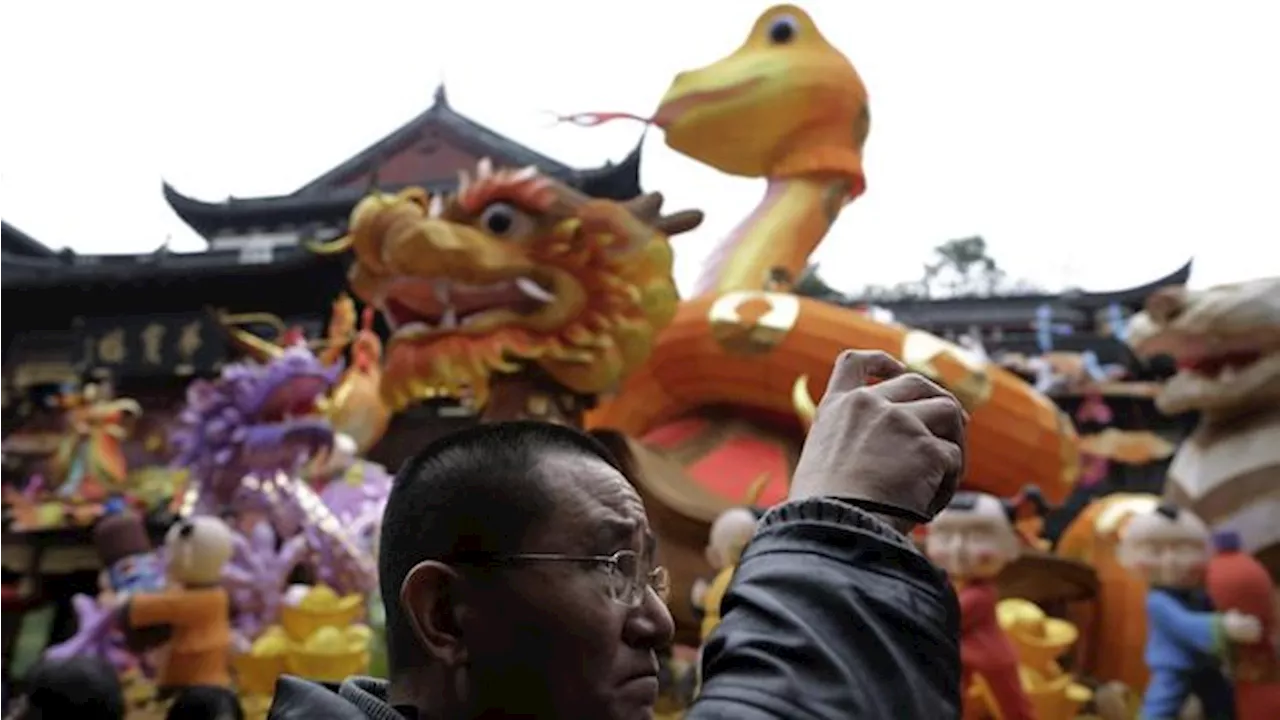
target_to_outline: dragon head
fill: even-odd
[[[278,357],[264,365],[249,364],[232,371],[232,375],[246,380],[235,385],[237,405],[247,420],[259,423],[276,423],[289,419],[317,415],[317,401],[333,386],[343,369],[341,364],[325,366],[305,345],[295,344],[285,349]]]
[[[782,4],[765,11],[756,22],[742,47],[726,57],[702,68],[676,75],[652,121],[665,130],[666,143],[674,150],[730,174],[755,177],[785,178],[805,174],[829,173],[852,178],[851,196],[858,196],[863,191],[862,150],[870,125],[866,89],[850,61],[826,40],[803,9]]]
[[[394,411],[424,397],[469,395],[477,406],[487,402],[491,374],[520,371],[523,363],[533,363],[571,391],[590,395],[610,388],[648,356],[657,333],[672,320],[678,299],[673,277],[669,236],[695,228],[702,218],[696,210],[661,217],[661,196],[651,193],[626,203],[593,199],[532,169],[498,170],[482,159],[473,178],[463,173],[455,195],[431,195],[419,188],[368,196],[352,212],[349,234],[315,251],[325,253],[353,250],[355,258],[349,277],[352,292],[381,312],[392,330],[382,376],[383,397]]]
[[[1144,311],[1130,319],[1127,342],[1142,356],[1169,354],[1177,361],[1178,372],[1162,389],[1156,404],[1165,413],[1179,413],[1194,410],[1216,414],[1231,413],[1280,402],[1280,278],[1269,278],[1193,291],[1179,286],[1160,289],[1147,299]]]
[[[254,471],[268,478],[278,471],[290,471],[303,459],[329,447],[333,439],[330,424],[316,413],[316,400],[331,387],[342,370],[341,365],[323,366],[305,346],[299,345],[285,349],[278,358],[264,364],[249,362],[226,365],[217,379],[195,381],[188,387],[187,400],[170,439],[177,450],[174,465],[190,468],[205,497],[218,505],[226,505],[241,495],[241,478]]]

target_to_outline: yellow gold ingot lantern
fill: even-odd
[[[244,695],[260,695],[269,696],[273,693],[277,678],[286,671],[286,660],[291,644],[287,634],[281,626],[271,626],[254,641],[249,652],[232,656],[232,667],[235,673],[239,690]]]
[[[1079,636],[1077,628],[1071,622],[1047,616],[1036,604],[1017,598],[1002,600],[997,607],[997,617],[1001,627],[1012,641],[1017,652],[1020,664],[1019,670],[1025,692],[1040,720],[1069,720],[1075,717],[1082,706],[1092,698],[1092,692],[1085,686],[1078,683],[1072,675],[1063,671],[1057,661],[1073,646]]]
[[[360,618],[364,610],[364,600],[362,596],[355,594],[339,597],[328,586],[316,586],[310,590],[296,606],[285,605],[280,610],[281,624],[291,640],[295,642],[305,642],[319,630],[325,627],[335,627],[344,628],[353,624]]]
[[[363,611],[363,598],[358,595],[338,596],[329,586],[312,586],[296,603],[282,605],[280,615],[281,624],[269,627],[255,639],[249,651],[232,657],[232,662],[241,696],[247,700],[271,696],[277,677],[287,672],[312,680],[334,682],[365,671],[369,666],[372,630],[358,621]]]
[[[372,636],[369,627],[362,625],[353,625],[345,628],[326,626],[318,629],[300,645],[295,644],[287,657],[287,668],[293,673],[305,678],[327,682],[340,682],[349,676],[359,674],[367,668],[369,663],[369,642]]]

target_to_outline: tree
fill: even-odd
[[[796,294],[839,304],[843,304],[846,299],[844,295],[830,286],[820,277],[818,264],[812,263],[807,266],[794,283],[793,290]]]
[[[989,254],[985,241],[980,235],[946,241],[937,246],[932,253],[931,261],[925,264],[920,280],[900,282],[892,285],[867,285],[852,296],[863,301],[882,302],[960,297],[985,297],[1011,294],[1040,292],[1040,289],[1025,281],[1010,279],[1007,274]],[[795,287],[798,293],[824,299],[844,297],[817,276],[817,266],[811,264]]]
[[[922,282],[927,297],[988,296],[998,294],[1006,274],[988,254],[985,241],[980,235],[947,241],[935,248],[933,262],[925,264]]]

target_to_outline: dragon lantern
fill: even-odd
[[[265,363],[246,362],[227,365],[216,380],[197,380],[188,387],[187,401],[171,439],[178,450],[174,463],[189,470],[191,482],[181,508],[184,514],[232,514],[242,528],[253,529],[257,519],[266,520],[274,533],[282,538],[304,533],[316,559],[314,571],[331,586],[363,591],[373,583],[372,561],[356,545],[330,507],[299,477],[313,457],[332,452],[336,439],[330,423],[318,413],[318,402],[332,387],[343,370],[341,364],[325,365],[301,343],[283,349],[277,358]]]
[[[768,179],[768,192],[758,207],[714,250],[692,299],[679,302],[673,281],[670,236],[698,226],[699,212],[661,216],[661,197],[652,193],[624,203],[589,198],[531,169],[506,170],[481,162],[474,177],[463,174],[456,195],[434,196],[416,188],[368,196],[353,211],[347,236],[313,248],[320,253],[353,252],[351,291],[381,312],[393,329],[383,366],[382,395],[398,411],[423,398],[463,396],[484,409],[482,420],[532,417],[586,426],[628,462],[651,510],[677,597],[686,597],[693,579],[708,572],[701,550],[710,522],[762,475],[768,480],[760,498],[766,506],[782,498],[813,406],[808,387],[824,383],[837,353],[848,348],[883,349],[954,391],[971,411],[968,485],[1004,496],[1033,481],[1054,501],[1064,496],[1077,475],[1078,446],[1071,422],[1050,400],[980,356],[930,335],[789,292],[789,287],[844,206],[863,192],[862,148],[870,128],[865,89],[851,62],[821,36],[811,18],[794,6],[777,6],[760,16],[740,49],[712,65],[677,76],[650,123],[665,130],[668,146],[725,172]],[[586,125],[627,115],[615,113],[568,118]],[[672,607],[683,628],[695,627],[689,607]],[[591,396],[603,396],[594,411],[584,412]]]
[[[667,237],[697,227],[702,214],[692,211],[662,217],[660,195],[648,194],[625,204],[591,198],[529,167],[521,170],[494,169],[489,161],[481,160],[473,177],[463,172],[456,195],[431,195],[419,188],[370,195],[355,207],[347,236],[313,249],[321,253],[354,252],[350,283],[353,293],[382,312],[392,331],[382,372],[382,395],[395,411],[435,396],[469,396],[475,407],[489,404],[492,377],[534,367],[571,393],[590,396],[610,389],[648,357],[659,331],[672,319],[678,300],[671,273],[672,253]]]
[[[1280,401],[1280,276],[1194,291],[1181,287],[1162,288],[1147,299],[1145,311],[1133,317],[1128,332],[1128,342],[1140,355],[1171,354],[1177,361],[1179,370],[1163,387],[1156,399],[1157,408],[1168,414],[1198,411],[1200,421],[1194,433],[1180,446],[1170,467],[1165,498],[1192,510],[1215,529],[1239,532],[1245,550],[1254,553],[1280,581],[1280,525],[1275,522],[1280,506]]]

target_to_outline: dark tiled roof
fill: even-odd
[[[419,138],[426,127],[433,126],[452,131],[453,138],[463,143],[470,149],[489,156],[496,164],[516,166],[536,165],[544,172],[566,180],[577,172],[572,168],[513,141],[455,111],[448,102],[445,89],[442,85],[437,88],[434,102],[429,108],[390,134],[300,188],[294,195],[310,196],[325,195],[351,178],[374,170],[383,159],[411,144]]]
[[[1063,305],[1058,298],[1050,296],[1030,301],[1019,299],[1010,299],[1006,302],[972,302],[966,299],[946,299],[927,302],[896,303],[878,303],[892,311],[897,322],[916,327],[935,326],[960,327],[975,324],[1031,327],[1035,320],[1038,306],[1047,302],[1054,308],[1054,320],[1058,322],[1076,324],[1086,321],[1086,314],[1078,309]]]
[[[289,195],[227,200],[223,202],[206,202],[184,195],[166,183],[163,188],[166,200],[178,215],[194,229],[207,237],[225,229],[268,228],[317,223],[344,224],[355,203],[365,194],[365,190],[340,187],[354,177],[375,172],[380,162],[418,139],[428,127],[440,128],[448,133],[450,141],[480,156],[489,157],[499,166],[536,166],[543,172],[596,197],[624,200],[640,195],[640,144],[620,163],[608,163],[598,168],[579,170],[527,148],[460,114],[449,105],[441,87],[432,106],[389,135]],[[432,192],[447,192],[457,187],[454,178],[425,184]],[[383,187],[394,191],[399,187]]]
[[[1030,313],[1029,318],[1034,320],[1036,308],[1047,302],[1054,307],[1055,319],[1064,322],[1114,303],[1131,307],[1139,306],[1154,290],[1171,285],[1183,285],[1189,280],[1194,260],[1188,260],[1185,264],[1163,277],[1135,287],[1107,292],[1070,291],[1052,294],[1027,294],[974,297],[944,298],[933,300],[853,300],[852,305],[867,302],[890,309],[900,318],[917,319],[928,318],[927,322],[942,324],[961,324],[972,322],[1000,323],[1020,321],[1023,313]]]
[[[207,202],[186,196],[165,182],[163,189],[165,199],[180,218],[198,232],[209,237],[224,229],[265,229],[316,224],[329,224],[345,227],[351,211],[366,191],[361,189],[340,189],[325,195],[292,195],[237,199],[233,198],[223,202]],[[638,145],[624,160],[616,164],[610,163],[600,168],[552,175],[594,197],[621,200],[628,200],[640,194],[639,176],[641,156]],[[450,192],[456,188],[456,179],[421,184],[430,192]],[[381,188],[387,191],[400,190],[400,185]]]
[[[11,255],[29,257],[51,257],[57,254],[54,250],[36,240],[26,233],[6,222],[0,220],[0,243],[6,256]]]
[[[265,263],[245,262],[237,250],[218,250],[194,253],[171,253],[163,250],[143,255],[79,255],[70,253],[44,258],[16,256],[7,252],[3,254],[3,290],[23,290],[65,286],[109,285],[144,280],[181,280],[202,276],[226,274],[248,275],[280,272],[333,262],[299,247],[274,248],[272,261]]]

